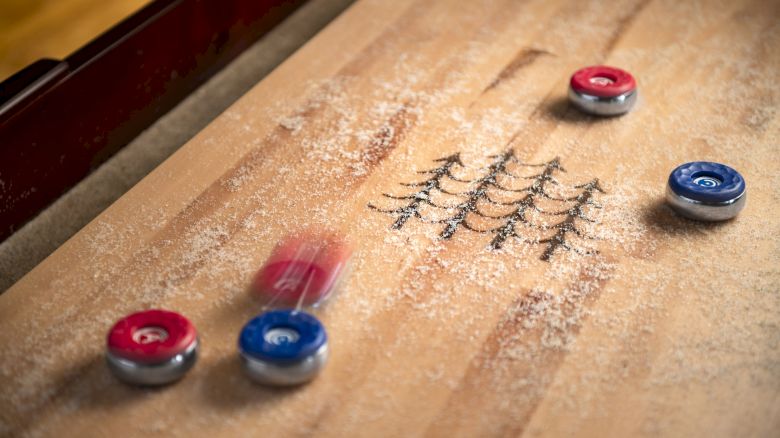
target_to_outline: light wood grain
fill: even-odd
[[[145,5],[149,0],[0,0],[0,81],[35,61],[42,58],[62,59]]]
[[[778,396],[780,385],[780,286],[777,73],[780,69],[778,2],[753,1],[720,2],[622,1],[606,3],[496,0],[476,2],[406,1],[360,1],[214,122],[0,298],[0,431],[10,435],[135,436],[149,435],[277,436],[314,434],[332,436],[772,436],[780,424]],[[367,205],[399,206],[381,193],[404,194],[438,158],[459,152],[466,167],[459,176],[479,176],[493,155],[511,150],[524,163],[543,163],[558,157],[565,171],[554,172],[562,193],[578,192],[571,187],[597,178],[604,192],[593,195],[603,209],[586,208],[595,224],[576,223],[596,240],[568,237],[572,249],[594,248],[597,252],[582,254],[559,248],[544,262],[545,245],[510,240],[499,251],[487,248],[492,236],[460,229],[449,239],[439,239],[444,226],[413,219],[395,231],[394,218]],[[235,346],[239,327],[261,309],[246,290],[252,275],[285,232],[310,225],[343,231],[356,246],[351,276],[335,301],[316,311],[328,328],[333,354],[325,372],[308,386],[278,390],[250,384],[240,371]],[[189,316],[199,329],[203,347],[202,359],[182,382],[157,390],[130,389],[114,380],[102,362],[104,335],[113,322],[127,312],[150,307],[172,308]],[[682,162],[702,159],[724,162],[740,170],[748,183],[748,206],[736,220],[721,224],[700,224],[677,218],[661,201],[668,172]],[[623,117],[603,120],[580,115],[564,101],[568,76],[578,67],[602,62],[627,68],[638,77],[641,99],[635,111]],[[554,232],[520,227],[518,233],[528,241]],[[511,164],[510,172],[531,176],[534,169]],[[503,176],[502,183],[518,189],[522,181]],[[543,200],[539,207],[554,212],[557,203]]]

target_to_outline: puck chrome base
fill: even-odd
[[[589,114],[601,116],[615,116],[624,114],[631,110],[637,99],[637,93],[635,90],[627,93],[612,97],[603,97],[590,95],[582,93],[570,88],[568,95],[570,102],[579,109]]]
[[[302,384],[314,378],[325,366],[329,353],[325,329],[315,317],[305,312],[293,310],[277,310],[264,313],[252,319],[244,326],[239,337],[239,352],[245,373],[255,382],[269,385],[284,386]]]
[[[110,352],[106,352],[106,360],[109,368],[114,375],[123,382],[135,385],[150,386],[165,385],[176,381],[182,378],[190,368],[192,368],[197,360],[198,350],[198,341],[196,340],[189,349],[180,354],[178,354],[166,361],[157,363],[148,363],[136,362],[116,356]]]
[[[736,216],[744,207],[746,203],[746,193],[733,200],[720,203],[705,203],[696,201],[676,194],[671,188],[667,187],[666,194],[666,201],[674,211],[686,218],[703,221],[721,221],[730,219]]]
[[[308,357],[302,361],[289,364],[275,364],[271,362],[257,359],[245,354],[241,354],[242,365],[248,377],[255,382],[262,384],[276,386],[287,386],[298,385],[312,380],[324,367],[328,358],[328,347],[326,343],[312,356]]]

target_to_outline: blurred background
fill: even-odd
[[[6,290],[189,140],[348,7],[352,0],[0,0],[0,215],[0,293]]]
[[[4,80],[20,69],[41,58],[51,58],[62,59],[146,4],[149,0],[0,0],[0,81]]]

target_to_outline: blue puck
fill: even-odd
[[[725,220],[735,216],[744,208],[746,197],[746,187],[744,179],[735,169],[722,164],[711,162],[691,162],[680,165],[672,171],[668,179],[667,194],[667,201],[677,212],[689,218],[708,221]]]
[[[745,190],[745,183],[743,178],[735,169],[722,164],[711,162],[690,162],[679,166],[669,175],[669,187],[677,194],[699,202],[727,202],[740,196]]]
[[[323,368],[328,355],[327,336],[324,327],[317,318],[305,312],[294,310],[276,310],[259,315],[248,322],[241,331],[239,338],[239,350],[245,371],[255,381],[266,384],[281,385],[289,385],[302,383],[311,379]]]

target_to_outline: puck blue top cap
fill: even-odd
[[[242,330],[239,337],[239,348],[245,355],[259,360],[281,364],[294,363],[305,359],[315,354],[327,341],[327,337],[324,327],[317,318],[305,312],[289,309],[287,310],[278,310],[264,313],[254,318],[247,323]]]
[[[743,178],[735,169],[719,163],[699,161],[687,163],[680,165],[670,174],[668,183],[672,191],[678,195],[695,201],[707,203],[716,203],[732,201],[740,196],[745,190],[745,182]]]

